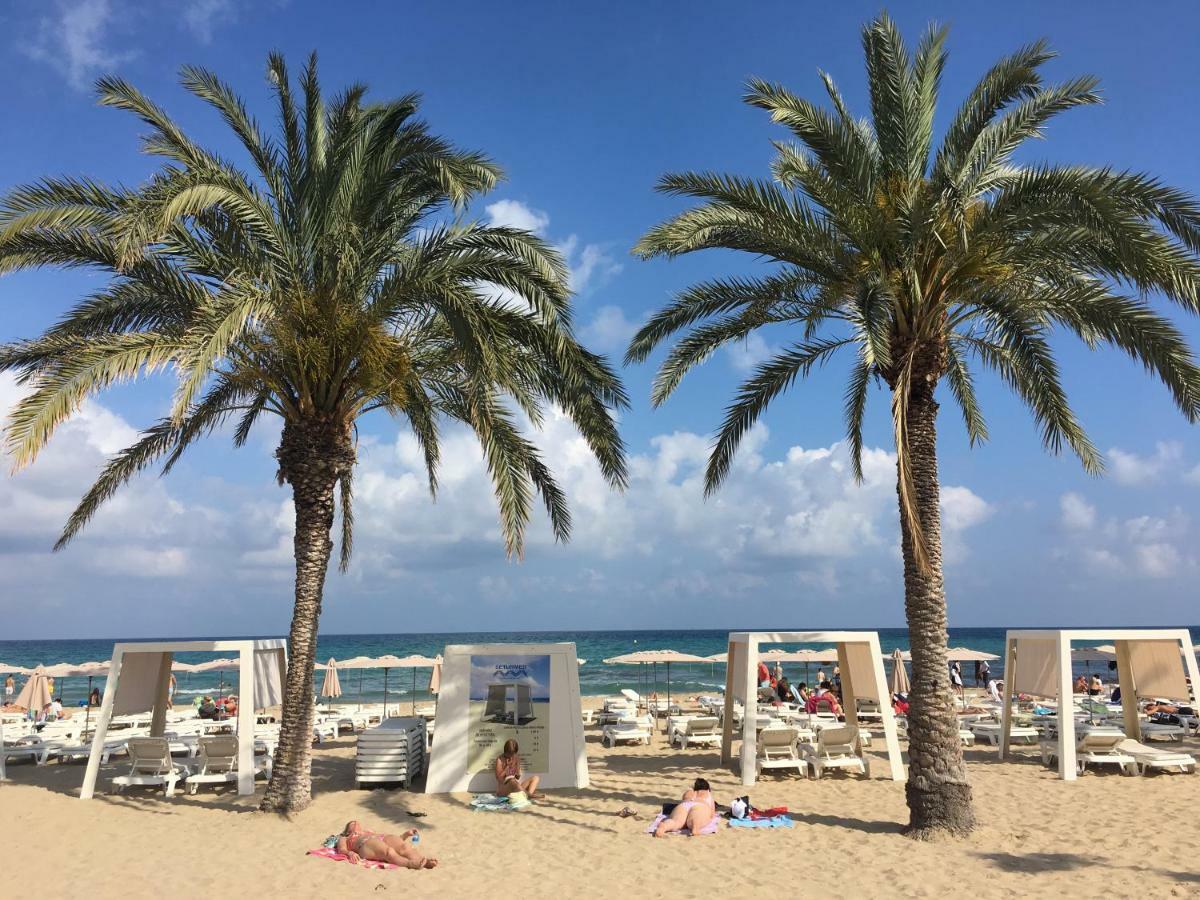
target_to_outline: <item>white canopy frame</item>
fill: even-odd
[[[1007,632],[1004,673],[1006,702],[1003,711],[999,759],[1004,760],[1009,752],[1012,715],[1012,695],[1026,693],[1057,700],[1058,711],[1058,749],[1059,775],[1064,780],[1077,780],[1076,747],[1072,678],[1072,641],[1110,641],[1115,643],[1117,668],[1126,736],[1140,741],[1141,733],[1137,707],[1139,679],[1147,694],[1164,694],[1189,702],[1184,676],[1190,679],[1193,692],[1200,691],[1200,671],[1189,631],[1185,629],[1048,629],[1044,630],[1011,630]]]
[[[254,794],[254,730],[256,710],[282,701],[281,683],[287,667],[286,641],[282,639],[131,642],[115,644],[80,796],[84,801],[93,797],[108,730],[120,690],[123,704],[141,709],[120,709],[120,713],[149,710],[151,714],[150,736],[163,736],[165,729],[173,654],[180,652],[207,652],[236,653],[239,664],[239,696],[237,727],[239,737],[238,776],[238,795]],[[154,680],[148,692],[144,683],[147,677]]]
[[[757,776],[756,767],[757,671],[760,644],[801,643],[835,644],[841,677],[842,699],[847,723],[857,725],[857,699],[873,699],[879,703],[887,752],[893,781],[902,781],[906,779],[879,639],[878,632],[840,631],[790,631],[786,632],[730,632],[729,637],[721,757],[723,766],[732,762],[733,708],[735,697],[740,688],[744,710],[740,764],[742,785],[754,785]]]

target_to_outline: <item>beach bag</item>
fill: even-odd
[[[734,819],[744,819],[748,817],[752,809],[749,796],[742,796],[734,799],[731,804],[730,818]]]

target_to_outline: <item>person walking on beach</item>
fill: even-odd
[[[168,708],[173,708],[173,702],[177,687],[177,681],[174,673],[171,672],[169,682],[167,704]]]
[[[990,666],[987,660],[983,660],[978,663],[977,666],[979,673],[977,680],[977,685],[982,684],[986,686],[990,679]]]
[[[6,678],[4,684],[4,702],[6,706],[11,704],[15,691],[15,681],[12,675],[10,673]]]
[[[958,661],[951,662],[950,673],[953,690],[957,693],[965,707],[965,690],[962,678],[960,665]]]

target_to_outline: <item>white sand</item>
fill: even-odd
[[[1017,761],[1000,764],[994,747],[967,750],[981,828],[968,840],[919,844],[898,834],[906,815],[903,785],[887,780],[887,760],[876,751],[870,780],[834,774],[818,781],[771,775],[750,790],[756,806],[788,805],[797,825],[789,830],[721,830],[715,837],[654,840],[641,832],[662,802],[673,799],[698,775],[708,777],[723,804],[742,789],[733,773],[719,768],[716,750],[670,750],[660,734],[653,746],[602,748],[595,727],[587,729],[592,786],[585,790],[551,792],[544,802],[519,813],[473,813],[465,795],[429,796],[398,790],[353,790],[353,738],[348,736],[315,750],[316,797],[312,807],[290,820],[254,812],[254,799],[212,789],[168,799],[143,787],[86,802],[76,800],[83,764],[9,765],[9,783],[0,783],[1,883],[36,898],[162,896],[182,898],[339,897],[386,890],[421,897],[630,898],[716,896],[956,896],[968,898],[1067,894],[1088,897],[1200,896],[1200,829],[1196,822],[1200,776],[1087,774],[1074,783],[1061,782],[1027,749]],[[437,871],[371,871],[304,855],[353,817],[378,830],[421,829],[423,851],[441,859]],[[119,758],[103,771],[101,787],[125,766]],[[627,804],[640,813],[640,819],[620,819],[612,814]],[[1184,746],[1200,754],[1200,741],[1192,738]],[[426,811],[425,818],[409,818],[407,810]]]

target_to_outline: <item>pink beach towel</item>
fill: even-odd
[[[714,816],[710,821],[697,835],[708,835],[717,833],[719,821],[718,817]],[[658,825],[668,817],[659,814],[647,828],[645,833],[653,834]],[[676,832],[672,832],[667,836],[674,835],[692,836],[691,829],[685,828]]]
[[[349,861],[348,856],[330,848],[325,847],[321,847],[308,851],[308,855],[311,855],[335,861]],[[400,868],[397,865],[381,861],[365,859],[361,859],[358,865],[372,869],[391,869]]]

